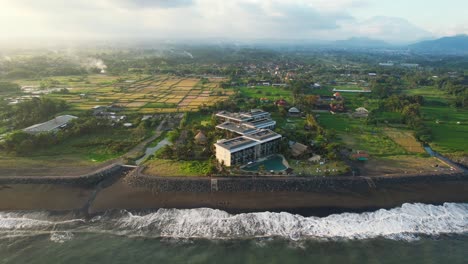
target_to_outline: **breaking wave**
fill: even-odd
[[[63,242],[73,238],[73,233],[85,232],[90,233],[110,233],[118,235],[133,236],[178,238],[235,239],[270,237],[279,237],[292,240],[323,239],[366,239],[380,237],[401,240],[409,240],[416,239],[420,236],[436,236],[446,234],[468,234],[468,204],[446,203],[440,206],[421,204],[405,204],[397,208],[364,213],[347,213],[331,215],[326,217],[305,217],[288,213],[274,213],[268,212],[239,214],[235,215],[219,210],[205,208],[195,209],[162,209],[149,213],[132,213],[127,211],[111,212],[96,216],[90,220],[79,219],[71,219],[71,216],[53,216],[46,212],[26,213],[0,213],[0,236],[8,236],[20,234],[49,233],[52,241]]]

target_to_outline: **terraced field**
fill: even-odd
[[[60,82],[59,87],[67,88],[69,93],[52,93],[48,96],[65,100],[71,104],[72,108],[72,112],[88,110],[98,105],[108,105],[115,104],[124,107],[125,112],[146,114],[179,112],[196,111],[200,105],[212,105],[219,101],[226,100],[229,96],[233,94],[232,90],[222,89],[219,84],[224,79],[214,78],[202,83],[198,78],[185,78],[161,75],[155,76],[126,76],[125,78],[109,77],[101,75],[95,75],[82,78],[74,79],[64,77],[53,78]],[[29,82],[23,85],[39,85],[39,83]]]

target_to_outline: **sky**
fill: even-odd
[[[382,40],[392,43],[411,43],[419,40],[459,34],[468,34],[468,1],[464,0],[283,0],[72,0],[0,0],[0,41],[25,40],[59,40],[66,41],[102,39],[148,39],[177,40],[200,39],[253,40],[271,39],[286,40],[339,40],[354,37],[365,37]]]

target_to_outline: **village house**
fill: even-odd
[[[292,117],[299,117],[301,116],[301,112],[298,108],[294,107],[290,108],[288,111],[288,115]]]
[[[311,88],[316,89],[320,89],[321,87],[322,86],[318,83],[313,83],[315,84],[311,84],[310,87]]]
[[[360,118],[367,118],[369,114],[369,112],[366,108],[362,107],[360,107],[354,110],[356,111],[353,113],[353,117]]]
[[[113,123],[117,123],[122,121],[126,119],[126,115],[121,115],[115,114],[117,113],[111,110],[120,110],[120,108],[119,107],[114,105],[110,106],[101,106],[99,105],[92,108],[93,114],[94,116],[98,118],[107,119],[113,122]]]
[[[370,156],[369,155],[366,151],[359,150],[354,153],[353,152],[350,156],[351,159],[361,161],[366,161],[368,160]]]
[[[288,104],[286,100],[282,99],[278,100],[275,102],[276,107],[277,106],[281,106],[286,107]]]
[[[194,138],[195,143],[199,145],[204,145],[208,143],[208,139],[205,134],[201,131],[199,131]]]

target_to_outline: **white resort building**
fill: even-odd
[[[226,111],[222,111],[216,114],[216,116],[221,123],[216,128],[230,131],[236,133],[240,135],[245,135],[253,133],[259,129],[274,129],[276,125],[276,121],[272,120],[270,113],[258,109],[254,109],[249,112],[231,113]]]
[[[279,151],[279,144],[282,136],[270,130],[276,127],[276,121],[272,120],[270,113],[258,109],[254,109],[249,112],[233,113],[223,111],[216,114],[217,118],[221,123],[216,128],[233,132],[241,136],[231,139],[224,139],[219,141],[215,144],[217,160],[227,166],[240,165],[255,161],[260,158],[274,154]]]
[[[275,154],[279,151],[280,141],[282,136],[270,130],[265,130],[257,130],[253,133],[231,139],[224,139],[219,141],[215,144],[217,160],[227,166],[242,165],[270,155]]]

